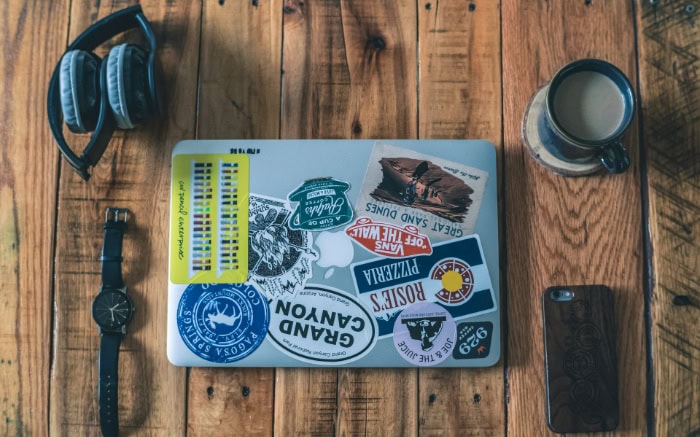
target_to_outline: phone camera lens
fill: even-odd
[[[565,302],[573,300],[574,294],[572,290],[566,289],[557,289],[550,292],[550,299],[554,301],[561,302]]]

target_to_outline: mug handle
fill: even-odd
[[[620,141],[616,141],[607,145],[599,152],[598,157],[605,168],[611,173],[615,174],[624,172],[630,167],[630,159],[623,145]]]

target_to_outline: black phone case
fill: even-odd
[[[556,433],[597,432],[615,430],[619,421],[618,385],[614,314],[612,293],[608,287],[600,285],[584,286],[560,286],[547,288],[542,298],[545,370],[548,426]],[[568,291],[573,293],[570,300],[562,298]]]

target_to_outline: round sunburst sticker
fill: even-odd
[[[441,261],[433,267],[430,277],[432,279],[441,281],[442,287],[436,294],[437,299],[448,305],[456,305],[461,303],[468,299],[474,287],[474,277],[471,268],[461,260],[453,258],[449,258]]]

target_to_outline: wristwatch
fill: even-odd
[[[99,291],[92,304],[92,316],[98,326],[101,338],[99,354],[99,379],[98,394],[100,425],[102,433],[105,437],[116,437],[118,433],[118,360],[119,350],[121,341],[126,332],[126,327],[133,315],[134,309],[133,304],[126,292],[126,287],[123,282],[121,271],[123,235],[126,229],[128,214],[128,210],[119,208],[107,208],[104,227],[104,240],[101,259],[102,269],[102,284]]]

